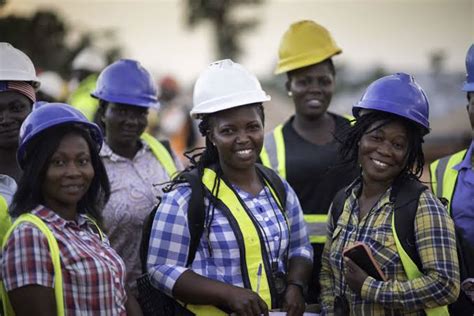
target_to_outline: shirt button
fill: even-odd
[[[276,241],[280,240],[279,239],[279,236],[275,236],[274,239]]]
[[[270,220],[268,219],[270,218],[266,217],[263,219],[267,222]]]

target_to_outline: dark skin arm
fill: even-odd
[[[368,276],[368,274],[354,262],[350,259],[344,256],[344,267],[345,265],[344,273],[345,279],[347,283],[353,292],[360,296],[362,287],[364,282]]]
[[[29,285],[27,286],[21,287],[8,292],[8,295],[13,309],[17,316],[28,316],[32,315],[43,316],[57,315],[56,305],[56,301],[53,288],[46,287],[38,285]]]
[[[143,316],[141,308],[137,300],[133,294],[127,289],[127,300],[125,304],[126,312],[128,316]]]
[[[222,309],[229,313],[237,315],[249,316],[253,315],[258,316],[263,315],[268,316],[268,307],[264,301],[260,298],[258,294],[248,289],[237,287],[221,282],[209,279],[199,275],[190,270],[188,270],[179,277],[173,289],[173,296],[179,300],[191,304],[213,305]]]
[[[289,284],[284,295],[283,306],[283,310],[286,311],[288,316],[299,316],[304,314],[305,308],[305,302],[303,293],[301,288],[295,285]],[[290,259],[288,275],[286,280],[296,281],[300,283],[306,284],[308,279],[310,279],[312,271],[312,263],[309,259],[298,257]]]

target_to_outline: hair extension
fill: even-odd
[[[407,158],[405,168],[401,173],[418,178],[422,175],[424,163],[424,155],[422,149],[423,138],[421,129],[413,122],[400,116],[380,111],[371,111],[359,117],[354,126],[349,127],[341,133],[342,136],[338,139],[342,144],[340,150],[341,156],[348,162],[357,163],[359,146],[358,145],[363,135],[369,133],[395,121],[401,122],[407,129],[409,141],[407,152]],[[373,128],[369,130],[376,122],[381,122]]]

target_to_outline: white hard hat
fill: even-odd
[[[242,66],[228,59],[217,61],[209,65],[207,69],[201,73],[194,86],[193,101],[193,107],[190,114],[194,118],[198,118],[205,114],[213,113],[224,110],[248,104],[264,102],[271,99],[262,88],[257,78]]]
[[[64,83],[61,77],[56,73],[52,71],[46,71],[39,74],[38,77],[41,83],[41,86],[39,90],[52,97],[56,99],[56,100],[60,100],[64,93]]]
[[[0,81],[31,81],[33,87],[38,88],[40,83],[36,75],[35,68],[30,58],[26,54],[19,50],[15,48],[10,44],[6,42],[0,42]]]
[[[102,71],[105,67],[107,63],[104,54],[95,49],[91,47],[87,47],[80,52],[75,58],[72,63],[72,70],[87,70],[93,72],[98,72]]]

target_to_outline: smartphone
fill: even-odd
[[[346,256],[352,260],[370,276],[378,280],[382,281],[386,281],[387,279],[376,260],[374,258],[369,247],[365,244],[361,242],[357,242],[351,246],[347,248],[343,251],[343,256]]]

